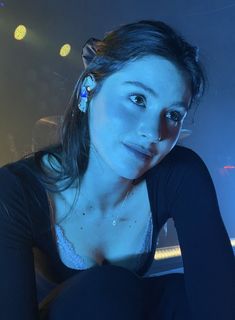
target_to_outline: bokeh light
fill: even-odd
[[[68,56],[71,50],[71,46],[69,44],[65,44],[61,47],[60,52],[60,56],[64,57]]]
[[[21,40],[24,39],[27,33],[27,28],[23,25],[19,25],[15,30],[14,34],[14,38],[17,40]]]

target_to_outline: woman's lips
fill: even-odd
[[[128,150],[130,152],[136,157],[142,160],[147,161],[151,159],[152,157],[149,156],[143,153],[138,151],[131,147],[125,144],[124,145]]]

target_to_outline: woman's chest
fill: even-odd
[[[58,197],[53,197],[55,212],[55,222],[60,230],[60,236],[57,232],[57,237],[62,236],[64,239],[64,246],[59,248],[62,261],[65,253],[61,251],[66,249],[66,243],[73,248],[74,254],[81,256],[87,268],[97,264],[102,264],[103,260],[107,260],[111,263],[132,268],[139,257],[146,249],[146,238],[149,231],[152,225],[150,205],[146,186],[143,185],[135,196],[134,202],[128,203],[122,211],[117,210],[103,215],[94,210],[89,212],[82,210],[78,205],[71,213],[69,219],[61,220],[68,208],[65,204],[64,198]],[[149,238],[147,241],[152,242]]]

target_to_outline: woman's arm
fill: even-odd
[[[182,172],[180,181],[176,189],[171,191],[173,196],[169,210],[174,221],[182,253],[184,268],[186,290],[193,315],[193,320],[206,320],[210,319],[217,320],[235,320],[235,260],[231,244],[220,213],[215,189],[210,175],[206,166],[202,160],[196,153],[189,149],[186,149],[180,153],[177,160],[178,164],[178,172]]]
[[[28,216],[27,202],[24,198],[24,194],[17,177],[4,167],[0,169],[0,319],[15,320],[37,320],[39,319],[35,277],[33,253],[32,250],[32,241],[30,223]]]

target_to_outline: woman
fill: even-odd
[[[1,199],[0,232],[1,256],[1,319],[38,319],[39,315],[41,319],[195,319],[222,319],[231,320],[235,318],[233,303],[234,293],[234,258],[232,248],[220,213],[213,183],[205,164],[195,152],[188,148],[176,145],[186,114],[203,94],[205,80],[196,50],[165,23],[156,21],[141,21],[121,26],[105,35],[103,41],[91,38],[83,48],[84,70],[76,86],[61,129],[61,143],[1,168]],[[148,278],[144,277],[154,259],[157,237],[161,228],[169,218],[173,218],[179,239],[184,266],[184,275],[176,274]],[[47,279],[57,285],[38,306],[36,291],[34,260],[37,270]]]

